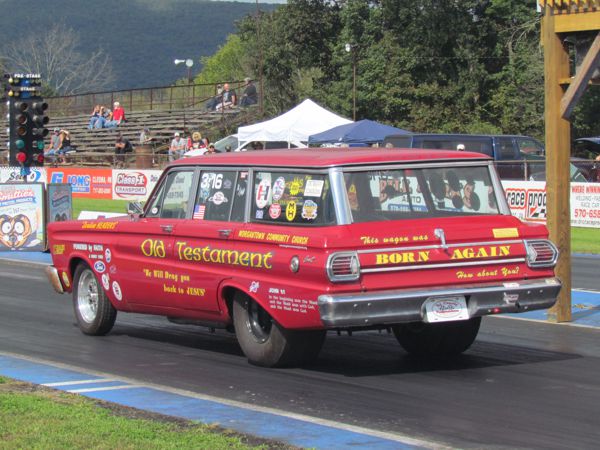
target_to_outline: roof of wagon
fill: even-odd
[[[224,165],[247,166],[260,166],[316,168],[365,164],[382,164],[398,162],[411,162],[455,160],[490,160],[487,156],[479,153],[450,150],[377,148],[306,148],[300,149],[265,150],[242,152],[213,154],[175,160],[174,165]]]

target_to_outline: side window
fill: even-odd
[[[229,214],[232,206],[237,172],[217,170],[202,170],[198,194],[194,206],[193,219],[202,220],[229,221]]]
[[[191,191],[194,172],[191,170],[173,170],[167,175],[147,211],[146,217],[175,218],[185,218]]]
[[[330,192],[328,177],[322,174],[312,174],[300,173],[256,171],[255,176],[250,219],[257,222],[288,224],[327,225],[335,222],[335,216],[332,197]]]
[[[243,222],[245,217],[245,211],[248,182],[248,171],[243,171],[238,173],[238,177],[233,198],[233,202],[231,214],[231,221],[239,222]]]
[[[497,143],[497,160],[514,160],[518,159],[515,153],[512,138],[498,138]]]
[[[521,153],[537,155],[544,155],[544,147],[540,143],[533,139],[529,139],[517,138],[517,144]]]

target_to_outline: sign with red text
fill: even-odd
[[[147,200],[152,190],[156,184],[162,172],[159,170],[114,170],[112,177],[112,198],[119,200],[135,200],[140,201]]]

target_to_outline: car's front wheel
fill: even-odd
[[[396,338],[401,345],[408,353],[418,356],[432,356],[457,355],[467,350],[475,340],[478,333],[481,321],[481,316],[467,320],[437,323],[427,323],[417,322],[397,325],[393,327],[393,331]]]
[[[87,264],[82,263],[77,266],[74,276],[73,303],[75,316],[80,329],[84,334],[93,335],[104,335],[110,331],[115,323],[117,312],[106,295],[94,273]]]
[[[322,330],[312,331],[298,331],[285,329],[274,320],[256,301],[241,293],[236,293],[233,302],[233,319],[237,339],[244,353],[251,364],[266,367],[277,367],[298,365],[316,359],[324,341],[326,332]]]

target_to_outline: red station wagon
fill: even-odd
[[[553,272],[558,254],[543,225],[522,222],[510,214],[492,159],[477,153],[415,149],[302,149],[209,155],[177,161],[165,170],[142,212],[120,218],[50,223],[47,230],[54,264],[47,269],[49,279],[58,292],[72,292],[75,316],[83,334],[102,335],[111,331],[118,311],[163,315],[176,323],[195,324],[234,331],[242,349],[251,363],[267,367],[303,364],[317,357],[327,331],[391,329],[404,350],[416,355],[450,355],[462,353],[475,341],[483,315],[520,312],[551,307],[562,285]]]

